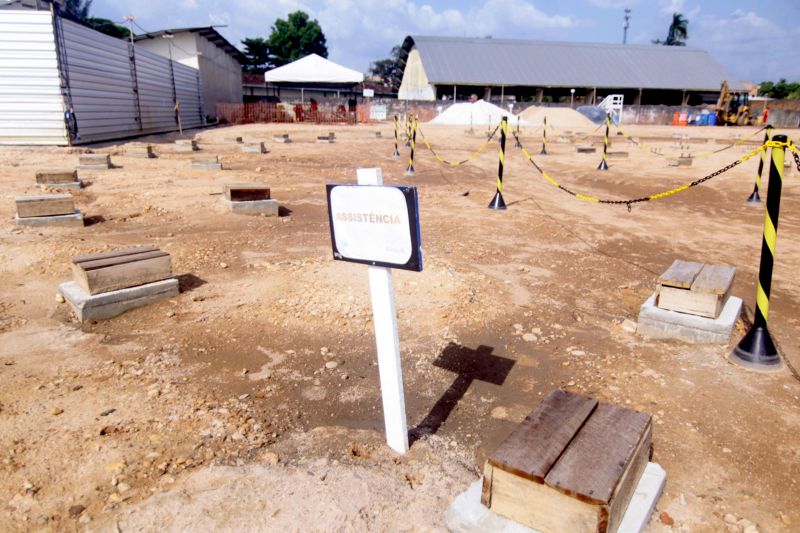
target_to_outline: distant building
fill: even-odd
[[[408,36],[403,43],[401,57],[405,65],[398,98],[413,100],[468,99],[473,93],[486,100],[508,99],[519,101],[537,101],[569,102],[572,95],[576,104],[594,104],[608,94],[624,94],[626,104],[654,104],[683,105],[715,102],[719,94],[721,83],[726,80],[733,91],[744,90],[740,83],[706,51],[688,47],[652,45],[631,45],[479,38]]]
[[[134,35],[136,45],[162,56],[199,70],[204,115],[208,117],[216,117],[216,103],[242,103],[243,97],[241,64],[247,60],[242,53],[211,26],[185,28],[167,29],[149,33]]]

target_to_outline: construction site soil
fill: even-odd
[[[39,193],[33,178],[36,169],[75,165],[83,148],[1,147],[0,304],[0,531],[443,531],[445,508],[478,477],[485,458],[552,389],[559,387],[654,415],[654,460],[665,468],[669,479],[647,531],[797,531],[800,526],[800,383],[789,365],[774,373],[755,373],[731,364],[726,357],[748,327],[740,320],[729,345],[695,345],[639,338],[634,331],[639,309],[674,258],[728,265],[738,269],[732,293],[742,298],[752,318],[765,210],[745,204],[756,176],[756,157],[689,191],[631,208],[582,202],[545,182],[509,139],[503,192],[508,210],[486,209],[496,187],[497,143],[466,166],[442,165],[418,144],[413,177],[404,175],[408,152],[394,159],[391,126],[335,127],[336,143],[315,144],[331,127],[248,125],[195,131],[202,153],[219,155],[225,170],[192,170],[188,153],[175,153],[172,134],[135,140],[153,143],[158,159],[127,158],[125,141],[90,147],[112,155],[114,170],[80,171],[86,186],[74,195],[88,222],[85,228],[17,227],[14,223],[14,196]],[[382,167],[385,183],[418,186],[425,271],[394,273],[411,450],[401,457],[385,447],[366,266],[332,260],[325,194],[326,183],[354,183],[358,167]],[[58,284],[70,278],[70,256],[150,244],[169,252],[181,285],[180,296],[103,321],[78,324],[56,296]],[[596,171],[600,154],[578,154],[552,130],[546,155],[534,159],[556,179],[582,194],[621,200],[669,189],[715,171],[753,149],[742,144],[679,168],[612,135],[612,151],[629,151],[630,158],[610,159],[610,171]],[[797,170],[786,170],[768,327],[787,362],[800,368],[800,184]],[[264,181],[282,205],[282,216],[273,218],[232,215],[221,200],[222,184],[229,181]],[[723,147],[712,139],[744,138],[756,129],[629,127],[628,134],[667,139],[679,132],[699,141],[681,149],[667,140],[652,143],[665,151],[702,152]],[[427,139],[447,159],[462,160],[485,140],[484,130],[425,125]],[[227,138],[267,142],[269,154],[241,153]],[[523,128],[522,141],[533,154],[540,152],[539,134]],[[271,143],[272,135],[290,132],[291,144]]]

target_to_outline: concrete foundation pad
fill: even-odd
[[[81,169],[90,170],[88,169],[97,170],[105,170],[113,168],[110,164],[80,164],[76,169]]]
[[[641,307],[636,331],[640,336],[657,339],[676,339],[691,343],[712,343],[725,344],[729,342],[735,323],[741,312],[742,301],[739,297],[730,296],[724,305],[719,317],[714,319],[667,310],[656,307],[655,302],[656,295],[654,292]]]
[[[44,216],[26,217],[22,217],[16,216],[16,224],[22,226],[29,226],[33,227],[46,226],[84,227],[84,218],[82,213],[77,209],[75,213],[69,214]]]
[[[283,143],[290,143],[291,141],[289,137],[287,135],[286,137],[282,136],[273,136],[272,140],[274,141],[272,142]]]
[[[83,183],[79,180],[75,181],[60,183],[39,183],[40,187],[44,188],[53,189],[80,189],[83,187]]]
[[[541,533],[536,530],[501,516],[495,513],[481,504],[482,479],[478,479],[464,492],[457,496],[445,514],[445,525],[451,533]],[[666,480],[666,472],[657,463],[648,463],[641,477],[618,529],[617,533],[639,533],[644,530],[663,490]]]
[[[223,202],[227,205],[232,213],[255,216],[263,215],[266,216],[278,216],[279,212],[279,204],[278,200],[272,199],[266,200],[244,201],[232,201],[222,198]]]
[[[196,163],[192,162],[191,168],[195,169],[210,170],[222,170],[222,163]]]
[[[137,286],[94,295],[90,295],[73,281],[65,282],[59,286],[59,291],[70,305],[80,321],[108,319],[121,314],[128,310],[140,307],[164,299],[171,298],[179,294],[179,283],[177,277]]]

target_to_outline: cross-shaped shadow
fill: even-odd
[[[435,434],[450,415],[458,403],[463,397],[474,380],[478,380],[498,385],[502,385],[515,364],[514,360],[492,354],[493,348],[488,346],[481,345],[475,350],[450,342],[443,350],[433,363],[437,367],[456,373],[457,377],[420,423],[409,431],[409,439],[411,443],[428,434]]]

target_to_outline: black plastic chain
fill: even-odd
[[[797,167],[798,172],[800,172],[800,156],[798,153],[798,151],[794,151],[792,152],[795,163]]]

